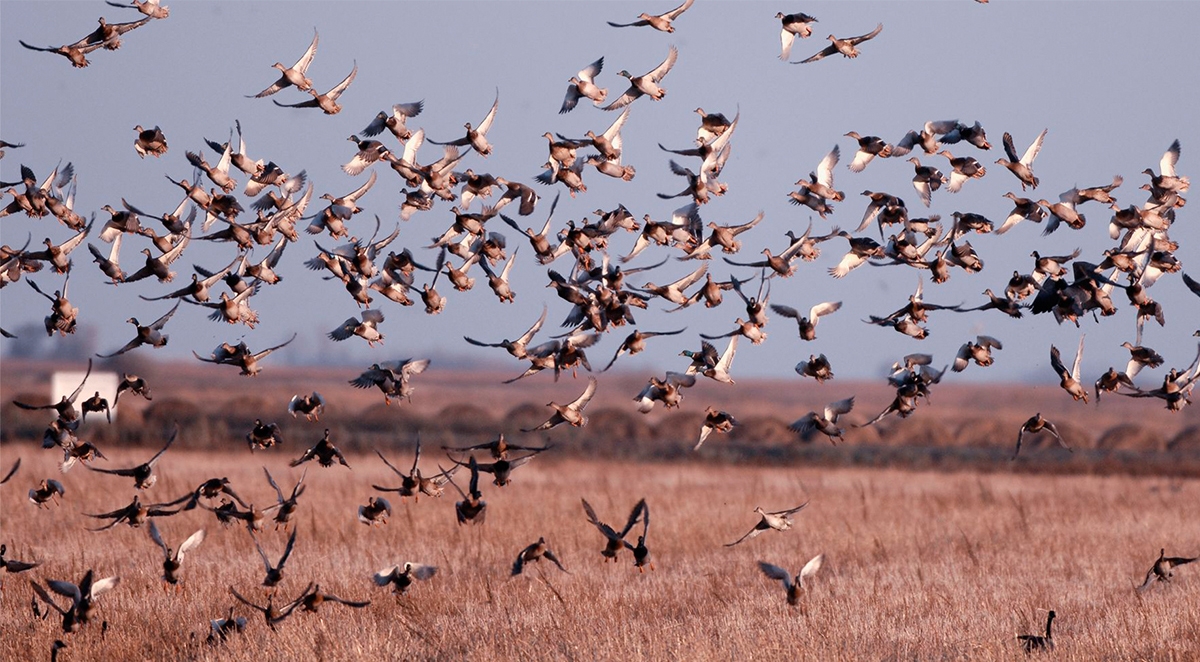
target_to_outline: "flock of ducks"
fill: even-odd
[[[820,301],[807,308],[770,302],[771,286],[820,256],[822,244],[844,238],[849,249],[828,274],[841,279],[865,264],[917,270],[917,290],[899,310],[865,320],[918,340],[928,336],[928,315],[994,310],[1014,318],[1043,314],[1074,324],[1119,313],[1111,297],[1119,289],[1137,314],[1126,370],[1111,369],[1092,384],[1097,403],[1103,393],[1161,400],[1173,412],[1186,406],[1200,373],[1200,354],[1190,366],[1170,369],[1156,389],[1134,384],[1141,369],[1161,367],[1164,358],[1141,342],[1145,322],[1164,324],[1163,306],[1147,293],[1160,278],[1182,272],[1170,231],[1190,182],[1175,170],[1183,150],[1176,139],[1146,176],[1146,201],[1119,206],[1112,192],[1125,183],[1069,189],[1054,202],[1006,193],[1013,208],[998,226],[982,214],[956,211],[946,223],[937,215],[917,219],[898,195],[866,190],[867,210],[853,233],[834,226],[824,234],[788,232],[784,249],[762,248],[763,260],[733,259],[765,214],[736,225],[703,224],[700,208],[730,190],[721,178],[741,118],[696,109],[701,118],[694,146],[670,150],[669,172],[687,181],[682,191],[657,196],[689,200],[668,219],[636,218],[624,205],[595,211],[597,219],[554,224],[557,194],[539,232],[520,220],[545,208],[535,187],[463,166],[494,154],[500,90],[489,110],[458,137],[436,142],[408,125],[424,111],[424,101],[397,103],[349,138],[357,150],[342,169],[352,178],[371,171],[366,181],[344,195],[320,194],[327,206],[311,208],[315,186],[304,171],[289,174],[273,161],[250,158],[237,120],[237,141],[205,141],[217,158],[187,151],[189,178],[168,178],[185,196],[171,213],[147,213],[122,199],[100,228],[73,207],[78,177],[69,162],[40,179],[22,164],[18,181],[0,183],[10,199],[0,216],[52,217],[73,233],[64,243],[45,240],[45,250],[2,247],[0,287],[25,279],[52,306],[44,325],[48,336],[74,334],[80,310],[67,298],[73,252],[86,243],[101,276],[119,288],[150,277],[165,285],[178,275],[171,270],[193,240],[236,245],[230,262],[216,271],[197,265],[188,286],[144,300],[177,300],[147,325],[130,316],[136,336],[101,359],[167,346],[166,328],[182,302],[209,309],[210,320],[254,329],[261,321],[250,301],[285,278],[284,250],[308,233],[317,253],[303,264],[342,285],[361,311],[327,333],[330,340],[384,344],[388,314],[373,306],[379,297],[437,315],[448,303],[435,287],[444,273],[454,291],[468,291],[481,271],[502,305],[515,299],[509,278],[519,252],[486,223],[496,217],[530,241],[521,263],[570,265],[547,269],[548,287],[570,306],[562,336],[534,345],[549,308],[517,339],[485,341],[463,336],[470,345],[501,349],[529,366],[510,383],[551,369],[555,378],[593,370],[585,352],[659,298],[680,310],[702,303],[711,310],[731,291],[745,308],[727,333],[700,336],[699,350],[684,349],[680,369],[653,376],[633,399],[639,412],[679,407],[685,391],[703,377],[731,385],[739,337],[755,345],[766,342],[767,311],[795,321],[800,341],[815,341],[820,320],[842,310],[842,301]],[[212,478],[181,497],[160,503],[132,503],[91,517],[110,521],[93,531],[144,524],[163,555],[163,586],[179,586],[182,563],[206,538],[202,528],[171,549],[153,521],[201,507],[221,523],[243,522],[264,564],[267,605],[258,605],[230,587],[231,596],[276,627],[297,610],[313,612],[325,601],[356,608],[370,604],[329,595],[315,582],[281,606],[273,601],[298,537],[292,517],[305,490],[303,474],[287,496],[264,467],[278,502],[260,510],[242,500],[224,478]],[[681,54],[670,44],[664,61],[640,77],[619,70],[629,86],[613,100],[599,82],[606,60],[602,56],[571,77],[559,113],[572,113],[584,98],[603,111],[621,111],[605,131],[574,139],[547,131],[548,153],[538,184],[565,189],[572,198],[586,193],[585,168],[627,182],[638,173],[623,161],[622,131],[633,105],[665,100],[664,81]],[[1113,211],[1107,227],[1114,246],[1088,263],[1079,254],[1034,257],[1031,273],[1014,272],[1006,288],[976,306],[925,303],[924,275],[941,284],[957,269],[977,274],[984,263],[967,238],[976,233],[1006,234],[1024,222],[1043,224],[1043,234],[1085,227],[1087,203]],[[860,173],[877,160],[910,157],[913,187],[924,206],[991,173],[974,156],[945,149],[991,150],[983,126],[951,120],[926,122],[894,143],[855,131],[849,172]],[[486,514],[479,474],[490,474],[497,488],[510,484],[514,471],[551,447],[512,445],[502,436],[485,444],[446,449],[450,466],[426,477],[419,468],[421,441],[407,473],[376,451],[401,484],[372,488],[404,498],[441,497],[448,482],[462,499],[454,505],[458,524],[483,524]],[[131,479],[139,495],[155,486],[156,470],[179,430],[145,464],[115,469],[95,465],[105,455],[75,434],[88,413],[111,412],[100,392],[76,405],[88,378],[73,393],[52,404],[13,403],[22,408],[54,410],[43,447],[64,452],[63,473],[79,462],[92,471]],[[909,417],[946,372],[991,366],[1004,344],[992,336],[965,341],[950,364],[937,371],[932,354],[911,353],[895,363],[888,378],[896,397],[864,427],[890,416]],[[399,217],[406,222],[448,203],[454,220],[420,255],[407,248],[389,251],[401,227],[384,236],[380,217],[370,238],[363,239],[360,202],[390,167],[404,187]],[[309,47],[290,67],[276,61],[277,79],[251,98],[261,99],[293,88],[310,99],[277,105],[339,114],[339,99],[356,79],[358,66],[324,94],[307,75],[320,43],[315,30]],[[89,623],[94,598],[120,584],[117,576],[97,580],[90,570],[78,585],[58,580],[31,582],[42,603],[61,616],[64,633]],[[605,562],[628,549],[639,572],[654,568],[648,546],[649,506],[643,498],[619,530],[601,521],[585,499],[585,519],[603,535]],[[81,69],[96,50],[117,50],[124,34],[170,15],[156,0],[133,1],[145,18],[127,24],[106,22],[78,41],[55,48],[24,47],[59,54]],[[412,400],[414,379],[431,365],[427,358],[374,362],[350,386],[381,391],[387,404]],[[788,197],[825,220],[847,196],[833,185],[842,150],[836,144]],[[816,432],[840,442],[847,429],[838,421],[856,406],[852,395],[803,416],[790,426],[804,440]],[[1003,133],[1004,166],[1026,193],[1042,185],[1033,168],[1049,132],[1044,129],[1019,156],[1012,135]],[[244,376],[258,375],[264,358],[294,340],[295,336],[255,353],[244,341],[222,343],[199,361],[237,366]],[[650,266],[624,267],[644,251],[673,251],[677,261],[702,261],[682,277],[665,284],[629,282],[626,278],[665,266],[667,257]],[[582,427],[600,380],[592,376],[579,396],[564,404],[551,402],[548,420],[521,432],[535,433],[563,425]],[[437,567],[408,561],[374,573],[373,582],[401,594],[416,582],[435,578]],[[1085,341],[1082,334],[1070,369],[1052,344],[1049,361],[1071,399],[1088,403],[1089,389],[1080,370]],[[820,553],[796,574],[760,560],[765,577],[782,582],[789,605],[799,605],[803,589],[825,562]],[[289,465],[350,466],[326,428],[324,436]],[[810,37],[815,16],[779,13],[782,60],[789,60],[795,40]],[[731,547],[769,531],[786,531],[805,504],[778,512],[755,508],[760,520]],[[133,148],[140,157],[172,158],[163,128],[136,126]],[[645,349],[648,339],[681,335],[685,328],[628,333],[602,371]],[[567,568],[543,536],[516,554],[512,575],[544,559],[566,573]],[[860,46],[883,33],[881,24],[862,36],[837,39],[798,65],[834,55],[857,58]],[[642,27],[671,34],[694,0],[670,10],[611,27]],[[738,424],[733,414],[708,406],[695,447]],[[47,509],[67,496],[64,483],[47,477],[28,490],[30,502]],[[292,533],[274,565],[258,539],[269,518]],[[288,412],[316,423],[327,402],[316,392],[292,397]],[[1054,424],[1037,413],[1017,430],[1015,461],[1027,436],[1047,432],[1069,450]],[[1138,591],[1169,580],[1174,568],[1197,559],[1165,556],[1164,549]],[[281,443],[278,425],[257,420],[245,438],[253,451]],[[373,495],[357,512],[367,526],[386,526],[393,504]],[[829,359],[814,353],[795,372],[822,383],[834,379]],[[149,240],[137,269],[126,272],[119,263],[122,241]],[[211,641],[221,641],[246,624],[231,612],[211,622]],[[716,281],[709,267],[718,248],[725,263],[751,270]],[[1052,647],[1050,610],[1045,634],[1018,637],[1025,651]],[[627,255],[610,257],[609,243],[624,231],[638,236]],[[145,380],[126,374],[120,390],[151,399]],[[28,276],[40,272],[63,283],[50,295]],[[443,147],[440,159],[422,163],[417,151],[426,142]],[[39,563],[3,560],[9,573],[29,571]],[[464,466],[470,472],[465,492],[453,478]],[[326,249],[322,235],[350,242]],[[1188,289],[1200,296],[1200,284],[1183,274]],[[141,221],[161,223],[162,236]],[[724,352],[707,341],[726,339]],[[70,598],[65,608],[51,594]],[[641,523],[636,544],[627,540]]]

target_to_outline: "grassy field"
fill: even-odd
[[[4,469],[21,456],[21,472],[0,490],[2,537],[12,558],[41,561],[41,567],[5,579],[0,614],[0,659],[46,659],[56,637],[67,642],[63,660],[464,659],[1021,659],[1013,635],[1041,631],[1047,609],[1057,609],[1054,660],[1197,659],[1200,651],[1200,567],[1180,567],[1172,584],[1134,593],[1161,546],[1176,555],[1200,553],[1195,504],[1200,502],[1200,481],[1189,479],[900,472],[895,470],[715,467],[692,464],[632,464],[539,458],[516,471],[510,486],[480,485],[489,505],[486,525],[459,527],[454,520],[455,494],[400,503],[386,526],[370,528],[356,521],[356,508],[372,494],[371,483],[399,484],[375,455],[350,455],[352,470],[311,466],[297,516],[298,540],[279,592],[290,599],[312,580],[345,599],[373,601],[361,610],[326,604],[317,615],[296,613],[272,632],[257,613],[239,604],[235,612],[250,619],[245,633],[218,647],[204,644],[209,622],[235,604],[228,587],[264,604],[263,567],[244,525],[222,526],[204,509],[157,521],[169,545],[176,545],[199,527],[209,538],[184,561],[182,592],[164,592],[160,577],[161,554],[143,528],[88,532],[98,522],[81,514],[115,509],[131,500],[133,480],[75,469],[59,477],[53,451],[8,443],[3,452]],[[285,464],[300,448],[253,454],[195,452],[178,443],[158,464],[159,479],[147,498],[175,498],[211,476],[228,476],[242,497],[261,506],[275,499],[261,472],[266,464],[286,491],[301,474]],[[79,580],[87,569],[122,578],[119,586],[99,598],[97,620],[74,634],[63,634],[58,619],[32,620],[30,579]],[[620,526],[639,497],[646,497],[652,515],[649,540],[656,570],[639,573],[626,552],[616,565],[602,563],[603,539],[584,517],[579,497],[588,499],[602,520]],[[827,558],[798,607],[788,607],[782,587],[760,574],[755,561],[764,560],[794,571],[821,551]],[[437,565],[439,574],[398,597],[370,582],[372,572],[407,560]],[[791,532],[767,532],[734,548],[723,547],[754,526],[756,505],[775,511],[807,501]],[[517,551],[540,536],[560,555],[570,574],[541,562],[510,578]],[[43,477],[58,477],[67,486],[63,505],[43,510],[26,501],[25,492]],[[132,466],[154,451],[112,449],[108,466]],[[284,546],[287,533],[269,529],[260,537],[273,562]],[[428,474],[440,454],[427,448],[421,463]],[[392,461],[404,467],[412,458],[397,450]]]

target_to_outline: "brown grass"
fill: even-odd
[[[1133,590],[1162,546],[1175,555],[1200,553],[1195,516],[1200,480],[1161,478],[939,474],[889,470],[714,467],[691,464],[633,464],[540,458],[517,471],[511,486],[484,485],[489,520],[481,527],[457,527],[450,496],[402,504],[386,527],[368,528],[354,519],[373,482],[393,483],[391,474],[373,455],[350,455],[352,469],[311,467],[298,515],[298,544],[281,589],[291,597],[311,579],[346,599],[372,599],[362,611],[327,604],[318,615],[297,614],[272,632],[245,607],[249,629],[220,648],[203,644],[209,622],[234,604],[228,586],[262,601],[262,567],[245,528],[221,526],[204,510],[158,520],[169,545],[204,527],[209,539],[185,561],[183,593],[164,593],[159,580],[161,555],[142,528],[87,532],[97,522],[80,514],[127,504],[133,481],[76,469],[63,478],[68,492],[63,506],[40,511],[23,494],[37,479],[55,475],[55,452],[6,444],[2,466],[23,457],[21,472],[0,490],[4,537],[10,557],[44,562],[27,574],[6,577],[0,611],[0,659],[43,659],[56,637],[68,641],[63,660],[468,659],[1022,659],[1013,634],[1041,631],[1046,609],[1057,609],[1055,660],[1197,659],[1200,646],[1200,569],[1180,568],[1174,583],[1137,596]],[[298,451],[298,443],[278,452],[215,454],[173,448],[163,459],[151,498],[176,497],[210,476],[228,475],[243,497],[262,505],[274,499],[260,468],[265,463],[286,490],[301,473],[285,464]],[[65,636],[55,619],[32,621],[28,579],[79,579],[88,568],[122,577],[120,586],[99,598],[99,618],[111,626],[103,639],[99,621]],[[591,501],[601,518],[617,525],[640,496],[649,502],[655,571],[638,574],[626,553],[617,565],[601,563],[601,537],[583,518],[579,497]],[[761,575],[754,564],[760,559],[793,569],[820,551],[828,558],[799,609],[786,606],[782,588]],[[439,565],[439,575],[398,598],[370,583],[372,571],[408,560]],[[753,507],[780,509],[811,499],[791,532],[765,534],[734,548],[723,547],[754,525]],[[508,575],[517,551],[543,534],[571,572],[536,563],[515,579]],[[112,449],[110,467],[145,461],[146,451]],[[268,530],[261,538],[270,556],[281,552],[287,534]],[[422,465],[432,471],[439,454],[427,449]],[[392,452],[393,461],[405,465],[404,452]]]

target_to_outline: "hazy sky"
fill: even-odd
[[[741,117],[723,179],[729,192],[701,208],[702,219],[740,224],[765,211],[765,221],[746,235],[736,260],[757,259],[764,246],[777,253],[786,245],[785,231],[803,232],[811,217],[815,233],[836,225],[853,231],[868,204],[862,190],[887,191],[906,200],[911,217],[971,211],[1001,222],[1012,207],[1004,192],[1021,193],[1016,178],[993,162],[1002,156],[1001,134],[1011,131],[1020,153],[1044,127],[1050,129],[1034,169],[1042,185],[1027,197],[1055,199],[1064,189],[1107,184],[1116,173],[1126,177],[1115,194],[1121,205],[1141,204],[1147,166],[1158,170],[1159,157],[1176,137],[1182,144],[1181,175],[1196,171],[1200,3],[994,2],[698,3],[677,20],[674,35],[645,28],[610,28],[643,12],[663,13],[674,2],[171,2],[171,16],[127,34],[118,52],[95,51],[88,69],[73,69],[63,57],[22,49],[17,39],[44,47],[73,42],[92,30],[98,17],[131,22],[142,15],[98,2],[7,2],[0,4],[0,139],[26,143],[0,160],[0,180],[16,180],[21,163],[43,176],[70,160],[78,172],[77,210],[86,215],[122,198],[150,212],[170,212],[183,196],[163,175],[191,179],[185,150],[203,150],[211,163],[219,158],[202,141],[225,140],[239,119],[251,157],[273,160],[290,173],[306,169],[315,190],[311,213],[323,206],[316,196],[348,193],[366,180],[339,170],[356,149],[346,139],[396,102],[425,100],[425,112],[408,123],[440,141],[462,136],[464,122],[480,123],[499,88],[499,110],[489,139],[495,150],[488,159],[472,153],[460,165],[531,184],[543,195],[534,214],[521,224],[541,228],[553,197],[562,191],[555,228],[623,203],[639,218],[668,216],[682,200],[658,200],[656,192],[676,193],[684,186],[667,168],[670,157],[695,170],[698,160],[665,153],[695,139],[698,107]],[[819,324],[817,341],[799,341],[793,321],[772,314],[765,345],[743,342],[734,365],[734,375],[796,378],[792,365],[813,353],[827,353],[839,378],[882,378],[884,368],[909,351],[933,352],[937,366],[951,361],[960,344],[982,332],[1006,344],[986,370],[973,366],[954,380],[1055,380],[1046,356],[1052,342],[1069,355],[1086,332],[1085,380],[1125,363],[1129,354],[1118,345],[1134,338],[1134,312],[1116,292],[1119,314],[1078,328],[1047,315],[1012,320],[997,312],[932,314],[929,338],[921,342],[861,321],[896,310],[928,273],[897,267],[863,267],[836,281],[826,273],[848,245],[841,239],[824,244],[819,261],[799,265],[796,276],[772,280],[771,301],[803,309],[825,300],[842,300],[845,307]],[[272,359],[281,361],[339,360],[350,366],[427,355],[524,368],[501,351],[468,346],[462,334],[496,341],[521,334],[547,304],[551,318],[538,340],[546,340],[570,309],[551,289],[526,240],[496,219],[488,225],[520,248],[512,279],[516,304],[500,304],[481,272],[472,292],[455,292],[443,276],[437,287],[449,299],[444,314],[431,316],[377,297],[375,305],[386,314],[384,346],[370,349],[357,337],[336,344],[323,336],[359,309],[338,283],[301,266],[314,255],[313,236],[287,248],[280,270],[285,280],[250,300],[262,323],[254,330],[205,320],[207,311],[184,304],[165,331],[172,337],[167,348],[134,350],[143,357],[195,360],[220,342],[244,338],[254,349],[280,342],[296,331],[299,339]],[[533,179],[545,161],[547,132],[601,132],[617,117],[583,102],[572,114],[558,115],[568,78],[601,55],[606,65],[597,82],[619,97],[627,81],[617,71],[644,74],[679,47],[678,66],[662,82],[668,94],[634,102],[626,125],[623,161],[638,170],[629,183],[585,172],[588,191],[571,200],[563,188],[538,186]],[[895,141],[928,120],[981,121],[994,147],[989,153],[961,144],[948,149],[976,157],[989,171],[984,180],[969,181],[958,195],[940,190],[927,211],[911,185],[912,167],[903,158],[873,161],[862,174],[847,170],[855,142],[847,130]],[[194,263],[217,269],[230,261],[232,245],[194,241],[174,267],[176,282],[106,283],[84,247],[75,253],[70,299],[80,310],[80,325],[97,329],[96,351],[112,352],[133,336],[128,316],[154,320],[171,302],[141,301],[185,285]],[[1031,271],[1030,251],[1063,255],[1081,247],[1082,259],[1099,262],[1108,239],[1109,210],[1088,202],[1082,209],[1089,223],[1046,236],[1025,222],[1006,235],[969,236],[986,265],[978,275],[956,270],[943,286],[926,283],[926,300],[948,304],[983,304],[985,288],[1002,291],[1013,270]],[[647,375],[682,369],[681,348],[697,348],[697,334],[729,330],[744,310],[735,297],[713,311],[701,306],[669,315],[660,299],[636,314],[639,329],[688,331],[677,338],[653,339],[646,353],[616,366]],[[309,75],[322,92],[337,84],[358,63],[358,77],[340,100],[344,109],[334,117],[313,109],[280,109],[269,100],[246,98],[270,84],[279,73],[269,65],[295,62],[319,30],[320,44]],[[1195,355],[1200,307],[1177,275],[1165,277],[1149,292],[1166,307],[1167,327],[1147,326],[1144,343],[1185,367]],[[792,60],[801,60],[827,45],[824,36],[865,34],[882,21],[884,30],[857,58],[793,65],[779,61],[779,12],[804,11],[819,18],[812,38],[796,41]],[[787,203],[794,181],[807,175],[835,143],[842,147],[834,185],[848,194],[827,221]],[[374,213],[383,220],[383,234],[397,225],[402,179],[377,165],[378,183],[359,203],[366,210],[349,224],[355,236],[370,236]],[[0,325],[23,334],[38,334],[49,305],[23,282],[3,288]],[[449,202],[404,223],[391,251],[407,247],[432,263],[434,253],[422,250],[453,221]],[[3,244],[61,242],[72,232],[51,218],[0,220]],[[138,159],[132,126],[162,126],[171,150],[162,159]],[[1197,257],[1193,205],[1180,210],[1173,236],[1185,267]],[[606,363],[630,328],[615,328],[591,351],[593,365]],[[697,266],[674,261],[631,282],[670,282]],[[145,238],[126,238],[121,263],[128,273],[139,267]],[[709,270],[720,279],[753,271],[711,260]],[[630,267],[680,254],[651,246]],[[61,287],[62,278],[46,270],[33,277],[46,292]],[[618,234],[609,243],[617,256],[632,247],[635,235]],[[272,97],[287,104],[308,98],[292,87]],[[1157,386],[1166,367],[1143,373],[1142,383]],[[427,142],[418,159],[428,163],[441,153]],[[918,155],[948,173],[944,157]]]

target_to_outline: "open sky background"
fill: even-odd
[[[741,261],[784,249],[784,231],[855,229],[867,204],[863,190],[886,191],[906,199],[911,217],[974,211],[1002,223],[1019,182],[999,164],[1002,133],[1011,131],[1020,153],[1042,129],[1050,129],[1034,169],[1042,184],[1028,197],[1054,199],[1068,188],[1108,184],[1116,173],[1126,178],[1115,194],[1122,206],[1145,202],[1143,168],[1154,168],[1173,139],[1183,142],[1180,174],[1194,174],[1200,131],[1197,121],[1200,2],[881,2],[737,3],[700,0],[677,20],[675,34],[605,25],[671,9],[673,2],[171,2],[171,16],[129,33],[118,52],[95,51],[88,69],[74,69],[61,56],[25,50],[17,39],[45,47],[73,42],[93,30],[100,15],[112,22],[137,20],[142,15],[96,2],[5,2],[0,6],[0,139],[28,144],[0,160],[0,180],[16,180],[22,163],[44,178],[58,163],[74,162],[79,177],[76,209],[85,216],[123,198],[148,211],[166,213],[178,204],[183,192],[163,177],[192,178],[184,150],[201,150],[216,163],[203,138],[224,141],[240,119],[249,154],[310,175],[315,196],[347,194],[366,180],[340,170],[356,151],[347,138],[395,103],[424,99],[425,112],[408,123],[436,140],[452,140],[483,119],[499,89],[499,110],[489,140],[496,150],[486,160],[473,152],[460,165],[534,185],[544,197],[525,224],[540,229],[556,192],[533,183],[546,157],[545,131],[574,135],[603,130],[617,117],[583,103],[571,114],[558,115],[568,78],[601,55],[606,64],[597,82],[615,99],[627,85],[615,72],[646,73],[678,46],[678,64],[664,80],[665,100],[636,100],[624,130],[624,161],[638,170],[629,184],[586,171],[587,192],[559,203],[554,227],[621,205],[661,220],[682,203],[653,195],[683,188],[657,144],[690,147],[699,119],[693,109],[742,115],[722,179],[730,190],[700,209],[704,222],[743,223],[764,210],[766,220],[742,238]],[[1059,326],[1049,314],[1014,321],[995,311],[931,314],[929,338],[919,342],[861,321],[899,309],[922,277],[930,303],[981,305],[985,287],[1001,292],[1014,270],[1031,271],[1030,250],[1058,255],[1082,248],[1082,258],[1097,263],[1110,245],[1107,207],[1086,203],[1087,227],[1041,236],[1042,228],[1025,222],[1006,235],[969,236],[986,267],[973,276],[957,269],[943,286],[910,268],[864,266],[840,281],[826,275],[847,247],[844,239],[825,243],[819,261],[800,264],[795,277],[773,280],[770,300],[803,310],[823,300],[843,300],[843,310],[821,321],[816,342],[801,342],[792,321],[772,315],[765,345],[740,344],[734,377],[795,378],[793,364],[817,352],[828,354],[838,378],[881,378],[893,361],[912,351],[933,353],[938,367],[950,362],[961,343],[983,332],[1006,343],[990,369],[971,368],[953,380],[1055,382],[1047,351],[1053,342],[1071,359],[1080,334],[1086,332],[1085,381],[1129,359],[1120,342],[1134,339],[1135,312],[1117,292],[1118,315]],[[526,240],[496,219],[489,225],[520,250],[512,278],[516,304],[498,303],[479,271],[474,291],[454,292],[444,277],[437,284],[449,303],[438,317],[376,297],[386,343],[370,350],[359,338],[336,344],[324,335],[359,310],[340,285],[302,267],[317,251],[309,234],[288,249],[279,269],[285,280],[250,300],[262,320],[256,331],[206,320],[206,310],[184,304],[167,327],[168,347],[134,350],[144,358],[182,360],[243,337],[254,350],[300,335],[271,361],[357,365],[413,357],[524,369],[501,351],[469,346],[462,335],[496,341],[521,334],[548,304],[547,340],[570,307],[554,295]],[[154,320],[172,304],[140,300],[185,286],[193,263],[217,269],[234,257],[232,245],[192,241],[168,285],[150,279],[113,288],[82,247],[76,254],[69,298],[81,311],[78,337],[53,338],[58,347],[93,341],[93,351],[112,352],[133,336],[127,317]],[[856,145],[842,134],[852,130],[894,141],[929,120],[981,121],[994,147],[989,153],[961,144],[948,149],[980,159],[989,173],[957,194],[939,191],[927,211],[911,185],[912,167],[902,159],[877,160],[859,175],[846,170]],[[685,368],[679,350],[698,347],[697,332],[724,333],[744,310],[735,297],[720,307],[667,314],[661,298],[635,314],[641,330],[688,329],[680,337],[652,340],[647,353],[619,360],[617,368],[647,374]],[[1149,293],[1166,307],[1167,327],[1147,326],[1144,342],[1165,356],[1168,364],[1138,380],[1152,389],[1168,366],[1186,367],[1195,355],[1200,306],[1176,275],[1164,277]],[[315,26],[321,41],[309,74],[320,92],[333,87],[358,63],[358,75],[334,117],[250,98],[277,78],[272,62],[293,63],[307,48]],[[815,14],[814,36],[794,44],[793,61],[827,46],[825,35],[854,36],[885,25],[855,61],[836,56],[804,66],[780,62],[778,11]],[[788,203],[787,195],[835,143],[843,150],[834,184],[848,195],[827,221]],[[49,304],[22,282],[0,293],[0,326],[25,336],[38,336]],[[377,165],[379,179],[349,229],[369,237],[377,213],[387,234],[397,223],[402,179]],[[405,222],[389,251],[409,247],[430,264],[434,253],[422,250],[453,221],[448,202]],[[72,233],[56,221],[15,215],[0,220],[3,244],[36,248],[44,236],[60,243]],[[160,159],[139,159],[132,146],[136,124],[163,127],[171,150]],[[1197,256],[1194,204],[1181,209],[1173,232],[1185,270]],[[672,260],[652,274],[629,277],[633,284],[674,281],[697,266]],[[590,353],[593,366],[604,366],[630,328],[614,328]],[[126,272],[137,270],[145,238],[127,236],[121,258]],[[721,280],[754,271],[725,264],[718,256],[708,267]],[[651,246],[631,266],[650,264],[679,252]],[[613,255],[626,254],[637,237],[622,232],[609,240]],[[46,270],[32,277],[50,293],[63,279]],[[308,97],[289,87],[272,98],[293,104]],[[428,144],[419,152],[422,163],[437,159],[441,148]],[[945,158],[919,154],[949,173]],[[109,216],[99,210],[95,232]],[[569,257],[552,266],[565,273]],[[379,138],[400,151],[387,132]]]

